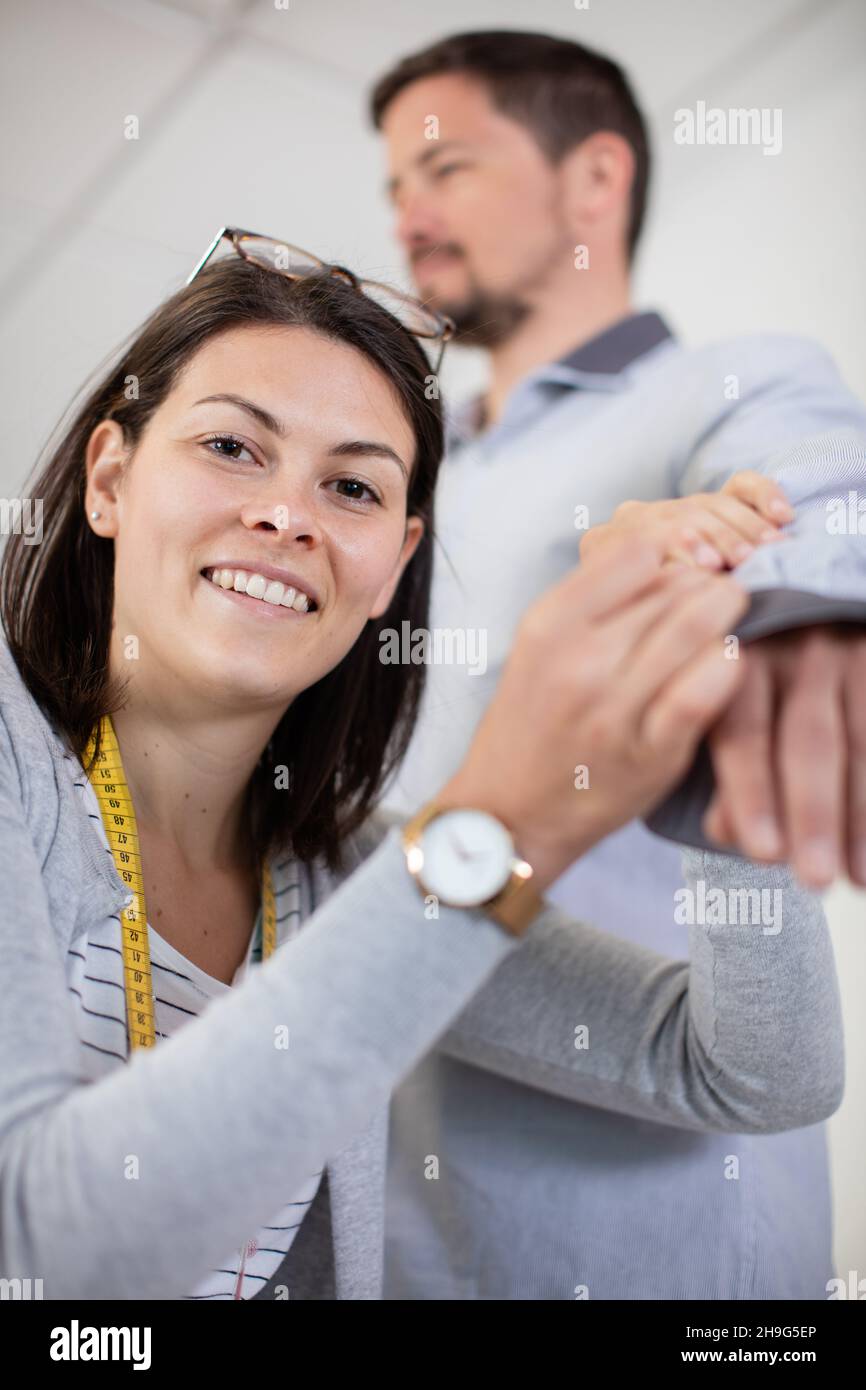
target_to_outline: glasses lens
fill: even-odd
[[[437,315],[427,309],[417,301],[388,286],[367,280],[360,282],[363,292],[394,316],[413,334],[424,337],[439,337],[442,333],[442,322]]]
[[[238,248],[244,256],[268,269],[276,270],[289,275],[301,276],[321,268],[322,262],[315,257],[293,246],[265,237],[246,235],[238,238]]]

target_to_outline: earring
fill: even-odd
[[[91,511],[91,519],[98,519],[102,514],[98,511]]]

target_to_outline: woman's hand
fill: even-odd
[[[493,812],[510,828],[519,851],[531,862],[541,892],[587,849],[616,828],[649,810],[687,771],[700,738],[732,698],[739,683],[741,663],[727,659],[723,640],[745,611],[749,598],[733,580],[697,569],[663,570],[660,549],[641,538],[617,537],[530,605],[521,621],[497,691],[478,728],[463,765],[437,798],[443,804],[473,806]]]
[[[717,493],[701,493],[681,498],[652,502],[627,501],[617,508],[610,521],[590,529],[582,539],[580,553],[582,562],[615,536],[640,534],[662,548],[664,561],[712,569],[733,568],[747,558],[758,545],[781,539],[781,526],[793,520],[794,512],[775,480],[752,471],[744,470],[733,475]]]

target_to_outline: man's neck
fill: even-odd
[[[496,424],[502,415],[509,396],[522,379],[538,368],[555,361],[583,343],[587,342],[633,312],[628,281],[618,281],[595,293],[552,296],[534,310],[507,341],[489,351],[490,371],[489,384],[482,401],[482,427],[488,428]],[[589,272],[573,271],[574,275],[588,275]]]

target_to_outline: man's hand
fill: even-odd
[[[759,640],[740,649],[745,668],[743,681],[723,715],[707,736],[718,788],[702,822],[707,836],[757,861],[787,860],[807,888],[826,888],[838,872],[846,871],[853,882],[866,888],[866,636],[858,626],[804,628]]]
[[[732,475],[719,492],[697,494],[669,500],[650,502],[627,501],[616,509],[610,521],[591,528],[581,541],[580,554],[583,561],[605,544],[619,536],[639,535],[659,548],[666,563],[693,565],[712,570],[731,569],[749,557],[756,546],[781,539],[780,527],[794,519],[794,512],[780,487],[773,479],[748,469]]]

